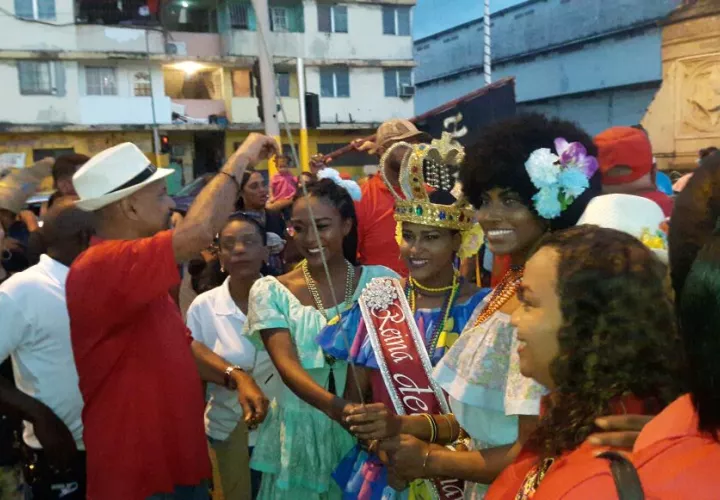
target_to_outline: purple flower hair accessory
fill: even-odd
[[[556,138],[554,142],[556,154],[546,147],[533,151],[526,162],[525,167],[531,180],[538,191],[533,198],[535,209],[540,216],[546,219],[553,219],[557,217],[573,203],[589,186],[589,179],[600,169],[596,158],[587,154],[586,148],[579,142],[568,143],[564,138]]]

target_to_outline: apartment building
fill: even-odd
[[[372,131],[380,122],[393,117],[410,117],[414,114],[413,59],[411,32],[413,0],[351,0],[338,3],[325,0],[269,0],[271,29],[262,44],[258,37],[256,16],[249,0],[0,0],[0,152],[26,153],[26,164],[42,157],[71,151],[92,154],[121,141],[133,141],[150,154],[153,150],[153,127],[163,136],[173,166],[179,169],[177,185],[215,168],[251,130],[262,130],[253,66],[267,45],[274,58],[277,88],[292,134],[297,134],[300,100],[296,59],[304,58],[306,92],[317,94],[319,126],[310,131],[310,152],[328,152]],[[344,156],[342,166],[358,168],[372,160],[361,154]]]

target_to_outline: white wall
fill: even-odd
[[[233,123],[243,123],[247,124],[254,123],[260,123],[257,111],[259,99],[251,97],[233,97],[231,101],[231,118]],[[289,123],[299,123],[299,99],[288,97],[281,100]],[[278,118],[282,120],[281,112],[278,112]]]
[[[61,96],[45,95],[21,95],[20,91],[19,78],[16,61],[11,60],[0,61],[0,122],[24,124],[78,123],[80,116],[77,104],[78,100],[78,65],[74,62],[56,62],[64,65],[65,75],[65,95]]]
[[[80,123],[89,125],[96,124],[151,124],[153,119],[150,97],[135,96],[133,88],[135,72],[148,72],[148,67],[144,64],[118,64],[106,63],[100,64],[94,63],[80,66],[78,73],[78,87],[80,115]],[[116,67],[117,89],[119,93],[115,96],[102,96],[86,95],[86,89],[85,68],[90,65],[107,67],[112,66]],[[162,67],[155,65],[151,74],[155,104],[155,117],[156,123],[165,124],[171,123],[171,99],[164,95]]]
[[[408,36],[392,36],[383,34],[382,15],[382,5],[354,4],[347,5],[348,15],[348,33],[322,33],[318,31],[318,21],[317,4],[313,1],[304,1],[305,37],[305,57],[313,59],[369,59],[392,60],[413,60],[412,38]]]
[[[379,68],[350,68],[350,98],[320,98],[320,112],[322,124],[341,123],[379,123],[391,118],[411,118],[414,114],[414,105],[412,99],[388,98],[384,96],[384,83],[383,70]],[[307,68],[306,73],[307,91],[320,94],[320,68]]]
[[[274,56],[283,57],[301,57],[316,59],[397,60],[413,60],[412,40],[410,36],[394,36],[384,35],[382,29],[382,9],[381,5],[353,4],[347,5],[348,13],[348,33],[318,33],[318,23],[317,4],[313,1],[304,1],[304,11],[305,33],[269,33],[268,43]],[[231,54],[235,55],[254,56],[259,55],[258,35],[256,31],[232,30]]]

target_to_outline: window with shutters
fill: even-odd
[[[349,68],[322,68],[320,73],[321,79],[321,97],[335,98],[350,97]]]
[[[250,23],[249,21],[250,17],[249,13],[250,5],[246,4],[229,4],[228,7],[229,7],[231,27],[237,29],[241,29],[246,30],[250,29]]]
[[[42,20],[56,20],[56,13],[55,0],[14,0],[15,14],[19,18]]]
[[[337,5],[318,4],[318,28],[320,32],[333,33],[348,33],[348,13],[347,6]]]
[[[386,5],[382,7],[383,33],[387,35],[410,36],[411,20],[410,7],[400,6],[396,7]]]
[[[281,32],[286,32],[290,31],[289,27],[288,14],[288,10],[283,7],[273,7],[270,9],[271,19],[271,27],[272,31]]]
[[[87,95],[102,96],[117,95],[117,86],[116,69],[111,67],[85,67],[86,91]]]
[[[22,95],[52,95],[56,93],[55,77],[54,72],[53,63],[49,62],[31,61],[18,61],[18,70],[20,86],[20,91]]]
[[[139,96],[146,97],[151,96],[152,91],[152,87],[150,78],[150,74],[147,72],[136,72],[133,77],[133,92],[134,96]]]
[[[385,97],[399,97],[403,86],[408,86],[412,84],[412,74],[410,69],[384,69],[384,77]]]

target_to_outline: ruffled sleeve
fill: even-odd
[[[533,379],[525,376],[520,372],[520,366],[518,348],[520,344],[515,331],[512,344],[507,375],[507,380],[504,398],[505,411],[507,415],[530,415],[534,416],[540,414],[540,405],[542,397],[547,393],[547,390]]]
[[[321,331],[316,340],[325,353],[337,359],[348,360],[350,357],[350,348],[361,329],[364,329],[364,323],[362,323],[362,314],[359,305],[356,303],[352,308],[342,313],[340,317],[332,319]]]
[[[318,344],[323,348],[324,352],[338,359],[346,360],[360,366],[375,369],[379,369],[358,301],[362,292],[367,284],[377,278],[388,278],[399,279],[398,275],[392,271],[382,266],[366,266],[359,286],[354,297],[355,304],[352,308],[342,314],[339,320],[330,322],[317,338]],[[348,353],[348,344],[350,348]]]
[[[245,333],[257,348],[265,349],[259,334],[262,330],[285,328],[290,329],[288,297],[280,289],[282,285],[273,277],[268,276],[257,280],[250,291],[248,303],[248,327]]]

